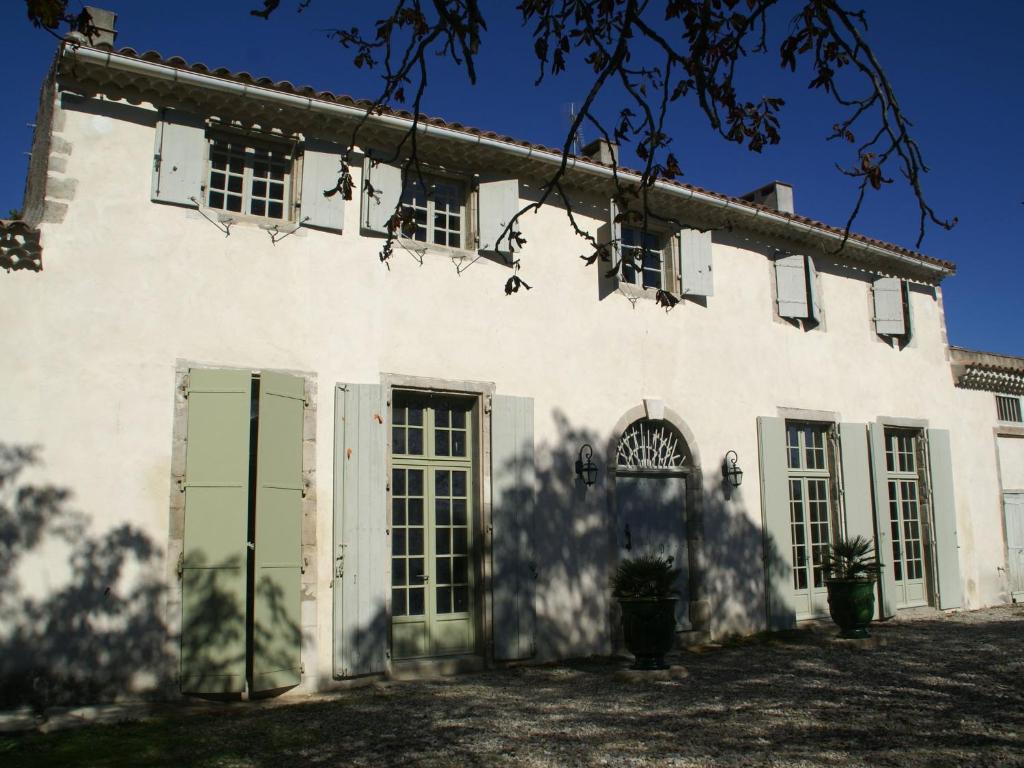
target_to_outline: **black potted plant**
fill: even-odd
[[[874,613],[874,590],[881,566],[875,558],[873,542],[859,535],[849,539],[841,539],[831,544],[822,564],[826,577],[830,615],[841,631],[840,636],[846,638],[865,638],[869,636],[867,630]]]
[[[621,619],[626,648],[636,657],[632,669],[643,670],[666,669],[665,655],[673,646],[675,639],[675,605],[677,601],[675,583],[681,570],[672,567],[673,558],[653,555],[643,555],[621,562],[611,578],[612,595],[618,599],[621,609]]]

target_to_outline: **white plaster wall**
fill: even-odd
[[[599,300],[600,271],[577,258],[585,249],[556,207],[526,217],[522,275],[534,288],[507,298],[502,290],[509,268],[482,258],[458,274],[448,251],[430,252],[421,263],[399,249],[388,270],[376,258],[381,240],[358,235],[358,202],[348,203],[344,235],[302,229],[276,245],[255,225],[237,224],[227,237],[193,211],[151,203],[152,127],[66,109],[63,136],[72,144],[66,174],[78,183],[64,223],[43,225],[44,272],[15,273],[0,279],[0,320],[9,331],[0,340],[3,440],[42,445],[49,479],[74,490],[75,505],[89,515],[97,531],[129,519],[162,547],[167,542],[174,374],[177,361],[315,372],[318,380],[317,440],[319,677],[328,682],[331,674],[331,529],[334,415],[331,400],[334,382],[378,382],[382,372],[494,382],[498,393],[534,397],[538,454],[550,494],[538,592],[542,656],[606,651],[608,499],[600,484],[582,496],[571,493],[571,462],[584,439],[602,450],[618,417],[647,397],[660,398],[687,421],[704,461],[712,629],[716,633],[756,630],[764,625],[756,419],[787,407],[837,412],[842,421],[872,422],[881,416],[927,419],[931,426],[953,430],[955,477],[968,607],[1000,600],[999,587],[983,567],[1001,545],[1001,532],[987,503],[994,494],[994,444],[966,433],[976,422],[955,415],[968,399],[954,389],[946,355],[940,293],[913,293],[915,340],[906,350],[892,349],[873,333],[869,277],[818,258],[824,325],[809,332],[774,318],[768,243],[715,234],[715,294],[706,307],[685,301],[668,314],[647,299],[632,303],[618,293]],[[737,450],[746,479],[730,500],[721,495],[719,466],[729,449]],[[605,213],[581,219],[596,232]]]
[[[999,464],[1003,490],[1024,490],[1024,435],[1017,435],[1013,436],[1001,435],[998,439]]]

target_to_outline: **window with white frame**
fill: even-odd
[[[632,227],[623,226],[621,232],[621,249],[622,257],[621,282],[643,288],[663,289],[669,287],[669,277],[671,270],[671,251],[668,244],[669,239],[660,233]]]
[[[214,134],[210,139],[208,173],[206,188],[206,205],[210,208],[227,212],[283,220],[292,218],[291,200],[292,152],[288,145],[258,142],[249,137]]]
[[[997,395],[996,399],[998,420],[1009,422],[1020,422],[1024,421],[1022,417],[1021,398],[1013,396],[1005,396]]]
[[[402,196],[402,205],[412,212],[415,229],[410,235],[412,239],[432,244],[458,248],[464,247],[466,227],[466,188],[462,182],[447,177],[425,176],[409,178]]]

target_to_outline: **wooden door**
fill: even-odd
[[[690,629],[688,610],[689,596],[688,552],[685,502],[686,492],[686,478],[682,475],[650,474],[619,474],[616,479],[615,491],[620,559],[645,555],[671,556],[673,563],[681,572],[676,584],[679,591],[676,613],[678,631]]]
[[[1024,492],[1004,492],[1003,496],[1006,531],[1007,547],[1009,589],[1013,602],[1024,602]]]

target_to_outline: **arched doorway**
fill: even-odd
[[[703,632],[707,630],[708,612],[703,593],[702,540],[703,536],[702,477],[691,434],[684,424],[667,409],[660,409],[652,414],[647,407],[632,410],[617,425],[610,448],[611,504],[613,515],[613,568],[623,558],[649,554],[671,556],[681,572],[677,585],[680,595],[676,614],[678,632]]]

